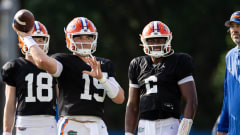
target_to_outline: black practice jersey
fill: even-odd
[[[76,55],[62,54],[55,54],[53,57],[59,61],[63,66],[63,70],[61,74],[57,79],[59,88],[59,111],[60,115],[86,115],[97,116],[102,117],[104,110],[104,100],[106,95],[106,91],[104,90],[102,85],[99,83],[97,79],[92,77],[87,74],[83,74],[82,71],[86,70],[91,72],[91,67]],[[102,58],[97,58],[97,61],[100,61],[101,65],[101,69],[104,76],[109,77],[114,77],[114,74],[112,62],[110,60]]]
[[[15,59],[8,62],[2,67],[1,72],[2,77],[4,82],[9,85],[12,86],[16,87],[16,93],[17,105],[16,114],[19,115],[23,116],[28,115],[56,115],[56,79],[54,78],[49,74],[45,71],[38,68],[32,63],[24,58],[20,57],[20,58]]]
[[[139,87],[140,91],[140,118],[149,120],[162,119],[166,118],[171,117],[179,118],[180,112],[180,103],[181,95],[180,90],[178,85],[178,81],[188,76],[192,75],[193,68],[192,59],[189,55],[182,53],[176,53],[172,55],[164,58],[163,57],[163,61],[157,65],[153,65],[152,61],[150,56],[141,56],[136,58],[131,61],[129,68],[129,72],[128,74],[131,84],[134,84]]]

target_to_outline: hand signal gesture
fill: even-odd
[[[91,68],[91,71],[90,72],[85,70],[85,71],[82,72],[85,73],[99,80],[100,79],[103,77],[101,69],[100,62],[96,60],[96,57],[91,58],[89,57],[84,57],[84,58],[89,64]]]

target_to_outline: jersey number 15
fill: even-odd
[[[81,99],[88,100],[92,100],[92,96],[93,96],[96,101],[99,102],[103,102],[105,98],[106,94],[106,92],[101,84],[99,84],[98,80],[95,78],[93,78],[93,84],[96,89],[98,89],[98,91],[103,91],[103,96],[98,95],[100,94],[94,93],[93,94],[93,95],[90,94],[90,78],[88,74],[83,74],[82,78],[85,80],[84,91],[84,93],[81,93],[80,98]],[[108,74],[106,72],[102,72],[103,76],[108,77]]]

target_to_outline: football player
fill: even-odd
[[[5,92],[6,100],[4,109],[3,128],[4,132],[3,135],[11,135],[13,129],[16,113],[16,122],[15,126],[17,135],[44,135],[48,134],[55,135],[57,134],[57,127],[55,118],[56,112],[56,80],[50,74],[43,70],[38,68],[31,55],[27,47],[23,38],[19,36],[19,46],[23,54],[25,54],[25,58],[21,57],[11,60],[4,65],[1,70],[1,74],[4,82],[6,83]],[[34,28],[31,35],[33,40],[46,55],[48,51],[50,37],[45,26],[38,21],[34,21]]]
[[[143,48],[146,55],[134,58],[129,65],[129,70],[128,74],[129,78],[129,96],[126,109],[125,122],[125,135],[133,135],[138,124],[138,135],[188,135],[192,125],[197,106],[197,97],[195,85],[192,73],[193,70],[192,59],[188,54],[182,53],[174,53],[174,51],[171,47],[172,34],[168,26],[160,21],[153,21],[145,26],[141,35],[140,35]],[[182,120],[179,126],[180,110],[180,100],[182,96],[185,101],[185,106]]]
[[[108,59],[91,56],[96,51],[98,34],[95,26],[90,20],[84,17],[75,17],[67,26],[65,32],[67,47],[73,54],[66,54],[60,53],[56,54],[52,57],[48,57],[36,44],[29,34],[17,31],[22,36],[26,39],[27,45],[34,60],[37,63],[38,67],[43,69],[57,78],[59,89],[59,114],[61,118],[58,124],[58,134],[61,135],[77,134],[86,135],[107,135],[107,127],[102,119],[104,111],[104,103],[106,95],[115,103],[120,104],[124,102],[124,91],[115,79],[114,71],[112,62]]]

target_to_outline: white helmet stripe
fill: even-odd
[[[88,25],[87,20],[86,18],[85,21],[87,29],[88,29]]]
[[[156,29],[158,33],[158,22],[157,21],[153,21],[153,31],[154,33]]]
[[[37,21],[36,20],[34,24],[36,31],[41,31],[39,22]]]

